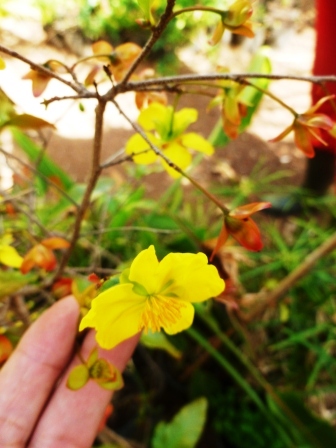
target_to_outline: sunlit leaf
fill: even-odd
[[[41,241],[41,244],[49,249],[57,249],[68,248],[70,244],[68,241],[63,238],[59,237],[51,237]]]
[[[207,403],[206,398],[200,398],[185,406],[178,412],[170,423],[161,422],[155,427],[152,443],[152,448],[194,448],[196,445],[202,433],[206,421]]]
[[[32,89],[34,97],[38,97],[39,96],[43,93],[47,86],[49,82],[52,78],[46,74],[43,73],[35,70],[32,70],[22,77],[22,79],[27,80],[31,80],[32,82]]]
[[[136,44],[131,42],[127,42],[116,47],[114,53],[114,57],[116,58],[116,62],[121,61],[125,68],[125,66],[129,65],[138,57],[142,50],[140,46]]]
[[[4,126],[15,126],[22,129],[38,129],[36,130],[46,127],[50,127],[56,129],[56,128],[53,124],[42,119],[28,114],[20,114],[14,116],[3,125]]]
[[[4,60],[0,57],[0,70],[1,70],[5,69],[6,65]]]
[[[225,30],[225,26],[222,19],[220,19],[217,24],[214,31],[212,36],[210,40],[209,39],[209,44],[214,46],[215,45],[220,41],[222,37]]]
[[[138,4],[142,11],[146,20],[147,20],[153,25],[156,23],[152,14],[152,7],[155,1],[156,0],[138,0]]]
[[[110,62],[110,57],[107,55],[111,55],[113,51],[113,46],[108,43],[108,42],[101,40],[92,44],[92,50],[95,55],[99,55],[101,54],[105,56],[97,57],[97,60],[108,63]]]
[[[0,271],[0,299],[13,294],[20,289],[26,285],[32,283],[36,280],[36,276],[29,274],[24,276],[21,272],[11,271]]]
[[[177,349],[169,340],[167,336],[162,332],[157,332],[155,333],[149,332],[147,333],[143,333],[141,337],[141,343],[148,348],[153,349],[158,349],[163,350],[170,354],[173,357],[178,359],[182,357],[182,352]]]

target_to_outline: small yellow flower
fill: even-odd
[[[138,122],[144,130],[149,141],[164,153],[167,158],[181,169],[184,170],[192,163],[192,156],[190,151],[197,151],[207,155],[212,155],[214,152],[214,148],[207,140],[197,133],[184,131],[192,124],[197,121],[198,113],[196,109],[190,108],[184,108],[176,112],[173,107],[164,105],[157,102],[152,102],[147,108],[142,110],[138,118]],[[126,154],[132,155],[133,159],[136,164],[149,164],[153,163],[157,160],[157,156],[143,137],[139,134],[134,134],[127,142],[125,148]],[[178,172],[168,165],[166,161],[161,160],[162,165],[171,176],[176,178],[180,176]]]
[[[220,278],[216,268],[208,263],[206,255],[202,253],[192,254],[170,253],[160,263],[157,259],[153,245],[139,253],[130,267],[121,274],[119,284],[99,294],[92,302],[92,307],[88,314],[81,321],[79,330],[89,327],[95,328],[97,332],[96,337],[97,342],[102,348],[110,349],[141,331],[156,333],[163,329],[169,334],[174,334],[191,326],[194,315],[194,309],[191,303],[204,301],[221,293],[224,289],[224,281]]]

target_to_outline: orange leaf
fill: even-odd
[[[299,123],[295,122],[293,126],[294,130],[294,140],[297,147],[303,151],[305,155],[309,158],[313,158],[315,154],[314,148],[312,142],[312,135],[305,126],[304,126]]]
[[[117,61],[122,61],[123,65],[127,64],[131,64],[138,56],[141,53],[142,49],[139,45],[129,42],[117,46],[114,52],[114,56],[116,57]]]
[[[45,269],[47,271],[51,271],[55,269],[57,262],[56,258],[52,251],[49,248],[42,244],[37,244],[26,254],[24,258],[20,269],[23,274],[27,273],[35,266]]]
[[[42,245],[49,249],[55,249],[68,248],[70,245],[70,243],[64,239],[60,237],[53,237],[42,240],[41,243]]]
[[[32,88],[34,97],[37,97],[41,95],[45,90],[48,84],[51,79],[51,77],[49,76],[34,70],[32,70],[22,77],[22,79],[27,79],[32,81]]]
[[[281,140],[287,136],[293,129],[293,124],[288,127],[276,137],[272,139],[269,140],[269,142],[277,142]]]
[[[229,213],[229,216],[236,218],[241,219],[245,217],[248,217],[253,214],[264,209],[269,208],[273,205],[269,202],[256,202],[248,204],[247,204],[236,208]]]
[[[98,60],[104,62],[110,62],[110,57],[105,55],[111,55],[113,51],[113,46],[108,43],[108,42],[102,40],[96,42],[92,44],[92,50],[95,55],[103,54],[106,56],[99,57],[97,57]]]
[[[216,244],[215,248],[213,250],[209,260],[211,262],[216,254],[219,250],[225,243],[229,235],[225,223],[225,219],[221,230],[218,238]]]
[[[255,222],[251,218],[247,217],[242,219],[232,218],[229,215],[226,219],[226,224],[228,231],[233,238],[240,244],[247,249],[253,251],[260,251],[263,246],[259,229]]]

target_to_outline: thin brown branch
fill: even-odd
[[[82,202],[77,212],[69,248],[65,252],[58,269],[54,277],[55,279],[61,276],[67,264],[79,237],[81,225],[85,214],[90,204],[90,198],[94,188],[101,173],[102,169],[100,165],[100,161],[102,145],[103,125],[103,119],[106,106],[106,102],[100,99],[96,108],[95,132],[94,136],[92,156],[91,171],[90,177],[88,182]]]
[[[17,294],[12,297],[11,301],[11,305],[17,314],[17,315],[22,322],[25,328],[29,328],[31,321],[30,315],[25,302],[23,296],[19,294]]]
[[[182,176],[187,179],[200,191],[221,209],[224,213],[228,211],[228,209],[213,195],[209,192],[201,185],[194,179],[190,176],[177,165],[170,160],[159,148],[152,143],[145,133],[137,123],[133,122],[121,108],[117,102],[113,98],[112,102],[117,108],[120,113],[129,123],[138,134],[145,140],[149,147],[153,150],[155,154],[163,160],[169,167],[173,169],[177,172]]]
[[[70,100],[90,99],[97,99],[97,94],[93,92],[87,91],[88,92],[82,94],[65,96],[59,97],[58,96],[43,100],[42,104],[46,106],[46,107],[52,103],[57,101]]]
[[[172,17],[173,9],[175,5],[175,0],[167,0],[167,6],[158,23],[152,30],[152,33],[145,45],[142,51],[139,55],[134,61],[125,75],[123,79],[119,84],[124,85],[127,83],[131,76],[142,61],[147,57],[154,45],[157,41],[167,26]]]
[[[275,305],[289,290],[292,287],[312,269],[317,262],[319,260],[327,255],[336,249],[336,233],[335,233],[325,241],[316,249],[306,257],[305,261],[301,264],[279,283],[277,287],[270,292],[261,293],[254,296],[254,300],[247,311],[248,319],[253,319],[264,311],[267,307]]]
[[[1,45],[0,46],[0,52],[4,53],[29,65],[32,69],[44,74],[51,78],[56,79],[69,87],[78,93],[82,93],[86,91],[86,90],[82,85],[78,85],[72,82],[66,80],[60,76],[56,73],[45,67],[43,65],[37,64],[13,50],[11,50]]]
[[[336,82],[336,75],[324,76],[306,76],[284,75],[274,74],[252,73],[219,73],[217,74],[188,74],[155,78],[141,81],[129,81],[122,91],[127,91],[131,90],[138,91],[149,86],[160,86],[164,89],[181,84],[190,83],[194,83],[206,81],[227,80],[231,80],[240,83],[245,83],[245,79],[259,79],[282,80],[302,81],[319,84],[325,82]]]

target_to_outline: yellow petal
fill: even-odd
[[[167,295],[172,294],[187,302],[200,302],[218,296],[224,289],[225,283],[219,276],[217,269],[213,265],[209,265],[206,255],[202,253],[194,254],[178,254],[170,253],[161,261],[159,273],[161,284],[166,286],[170,280],[171,284],[161,294]]]
[[[196,109],[192,108],[184,108],[174,114],[173,129],[173,136],[176,137],[182,134],[192,123],[196,122],[198,117],[198,113]]]
[[[140,324],[141,318],[146,302],[146,298],[133,293],[133,284],[121,284],[111,288],[98,295],[92,302],[92,308],[82,320],[80,324],[79,330],[89,327],[95,328],[97,332],[96,337],[97,342],[103,349],[110,349],[125,340],[140,332]]]
[[[130,270],[129,279],[131,282],[135,282],[143,286],[147,291],[149,295],[154,294],[158,292],[158,277],[157,273],[159,268],[159,263],[155,253],[155,249],[152,244],[148,249],[141,251],[134,260],[131,266]]]
[[[179,167],[183,170],[191,164],[192,158],[190,154],[185,147],[173,141],[164,151],[164,152],[168,159]],[[178,172],[169,166],[166,162],[161,159],[163,165],[166,170],[172,177],[176,178],[180,176]]]
[[[142,110],[138,118],[138,123],[146,130],[151,130],[155,129],[159,133],[161,137],[165,137],[169,132],[171,122],[172,108],[168,106],[168,107],[156,102],[149,105],[146,109]]]
[[[188,328],[192,325],[194,317],[194,307],[189,303],[184,303],[184,306],[180,309],[181,315],[180,319],[175,323],[164,327],[165,332],[170,335],[175,334],[184,330]]]
[[[181,137],[181,141],[183,145],[194,150],[201,152],[208,155],[212,155],[214,153],[214,149],[212,145],[204,138],[198,134],[192,132],[190,133],[185,134]]]
[[[23,259],[18,253],[15,248],[14,248],[10,246],[0,246],[0,262],[5,265],[8,266],[16,268],[22,267],[21,266]]]
[[[134,153],[133,159],[135,163],[140,164],[150,164],[156,161],[157,157],[153,150],[151,150],[147,142],[143,138],[140,134],[135,134],[128,140],[125,146],[125,150],[126,154],[133,155]],[[146,133],[148,139],[157,147],[159,143],[159,140],[155,138],[152,134]]]
[[[5,69],[6,65],[4,60],[0,57],[0,70],[1,70]]]

